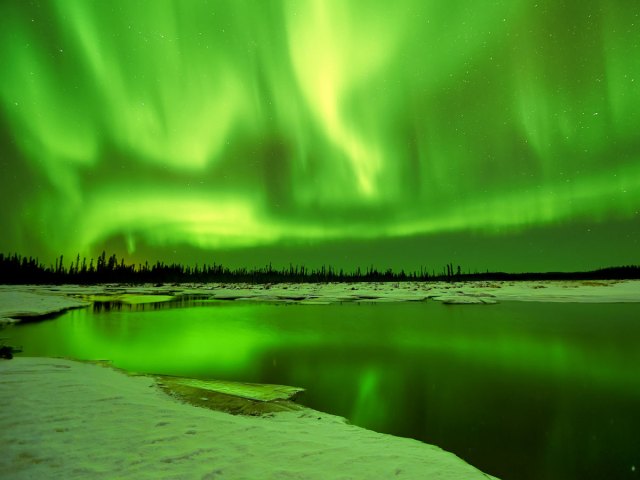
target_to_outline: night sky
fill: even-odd
[[[105,249],[135,261],[222,262],[230,266],[247,266],[330,263],[339,268],[367,267],[441,270],[445,263],[461,264],[464,269],[520,271],[579,270],[640,262],[640,2],[633,0],[411,0],[405,1],[289,0],[168,1],[4,0],[0,8],[0,253],[19,252],[51,263],[55,256],[95,255]]]

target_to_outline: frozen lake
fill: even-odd
[[[131,371],[291,385],[308,389],[300,402],[313,408],[346,417],[355,424],[386,433],[417,438],[449,450],[484,471],[506,480],[609,478],[613,479],[636,478],[640,467],[640,348],[640,303],[544,303],[503,302],[496,305],[444,305],[434,301],[397,303],[336,303],[328,305],[310,305],[208,300],[194,300],[186,302],[72,310],[53,320],[16,326],[2,333],[15,344],[23,345],[27,356],[65,356],[81,359],[111,359],[115,366]]]

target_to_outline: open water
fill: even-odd
[[[52,320],[18,326],[6,331],[14,344],[23,344],[26,355],[67,356],[80,359],[111,359],[115,366],[131,371],[291,385],[307,388],[301,402],[313,408],[345,417],[355,424],[382,432],[419,439],[451,451],[486,472],[506,480],[632,479],[640,476],[640,304],[603,304],[506,302],[496,305],[442,305],[436,302],[414,302],[383,304],[351,303],[324,305],[310,305],[190,300],[175,303],[128,306],[111,305],[70,311]]]

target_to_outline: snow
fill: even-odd
[[[317,305],[346,302],[385,303],[433,300],[452,305],[489,305],[503,301],[566,302],[597,303],[640,302],[640,280],[610,280],[606,281],[520,281],[452,282],[350,283],[254,285],[250,284],[191,284],[126,286],[113,284],[85,286],[75,285],[53,286],[38,286],[26,285],[18,286],[0,285],[0,326],[18,322],[22,319],[61,312],[70,309],[89,305],[94,301],[110,301],[135,305],[166,302],[193,295],[219,301],[295,303]]]
[[[211,300],[244,302],[248,301],[285,303],[320,304],[347,302],[387,303],[434,300],[449,304],[478,304],[488,305],[504,301],[567,302],[595,303],[640,302],[640,280],[609,280],[605,281],[509,281],[455,282],[349,283],[255,285],[251,284],[176,284],[157,287],[152,285],[132,286],[115,285],[15,286],[0,285],[0,324],[18,318],[48,314],[87,305],[94,301],[111,301],[131,304],[158,303],[181,299],[193,294]]]
[[[317,479],[333,478],[376,478],[483,479],[490,478],[453,455],[421,442],[371,432],[345,423],[344,419],[306,409],[274,413],[261,417],[234,416],[184,404],[160,391],[151,378],[129,376],[106,367],[67,360],[23,357],[0,363],[0,478],[287,478]],[[249,285],[199,284],[125,286],[119,285],[74,286],[0,286],[0,325],[90,305],[93,300],[129,303],[166,302],[194,295],[214,301],[259,301],[323,304],[342,302],[377,302],[438,301],[449,304],[486,304],[507,301],[578,302],[640,302],[640,281],[619,281],[472,282]]]
[[[447,296],[435,297],[432,299],[440,302],[444,304],[456,305],[471,304],[481,305],[484,304],[494,304],[498,302],[493,299],[484,297],[467,295],[453,295]]]
[[[87,302],[67,296],[65,292],[60,292],[56,294],[46,290],[35,292],[28,291],[26,288],[4,286],[0,291],[0,325],[16,323],[25,318],[42,316],[60,312],[73,308],[76,308],[88,305]]]
[[[234,416],[181,403],[160,391],[149,377],[133,377],[104,366],[51,358],[19,358],[0,362],[0,397],[3,403],[0,412],[0,477],[18,479],[36,478],[155,479],[161,478],[296,479],[373,479],[377,478],[469,480],[491,478],[455,456],[440,449],[417,441],[380,434],[347,424],[343,419],[310,410],[277,413],[264,417]]]
[[[502,301],[573,302],[591,303],[640,302],[640,280],[610,280],[608,281],[503,281],[481,282],[405,282],[301,284],[277,284],[273,285],[227,284],[187,285],[168,287],[174,295],[201,294],[210,295],[211,299],[243,301],[250,299],[257,301],[291,301],[316,304],[344,302],[398,302],[434,300],[455,304],[490,304]],[[151,290],[147,293],[161,293],[156,290]],[[479,298],[480,302],[469,298]]]

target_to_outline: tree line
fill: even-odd
[[[37,258],[22,256],[16,253],[7,255],[0,253],[0,284],[54,284],[145,283],[288,283],[371,282],[438,281],[506,280],[569,280],[640,279],[640,266],[628,266],[612,267],[584,272],[505,273],[501,272],[463,272],[461,267],[449,262],[440,272],[428,272],[425,268],[411,272],[387,270],[381,271],[371,265],[363,270],[359,267],[351,271],[325,266],[314,269],[292,264],[283,268],[273,268],[271,264],[256,269],[238,268],[232,269],[216,263],[190,266],[177,263],[167,264],[159,261],[154,264],[126,264],[124,258],[118,259],[114,253],[108,257],[104,251],[95,259],[81,258],[79,254],[67,264],[63,255],[57,258],[54,265],[45,266]]]

